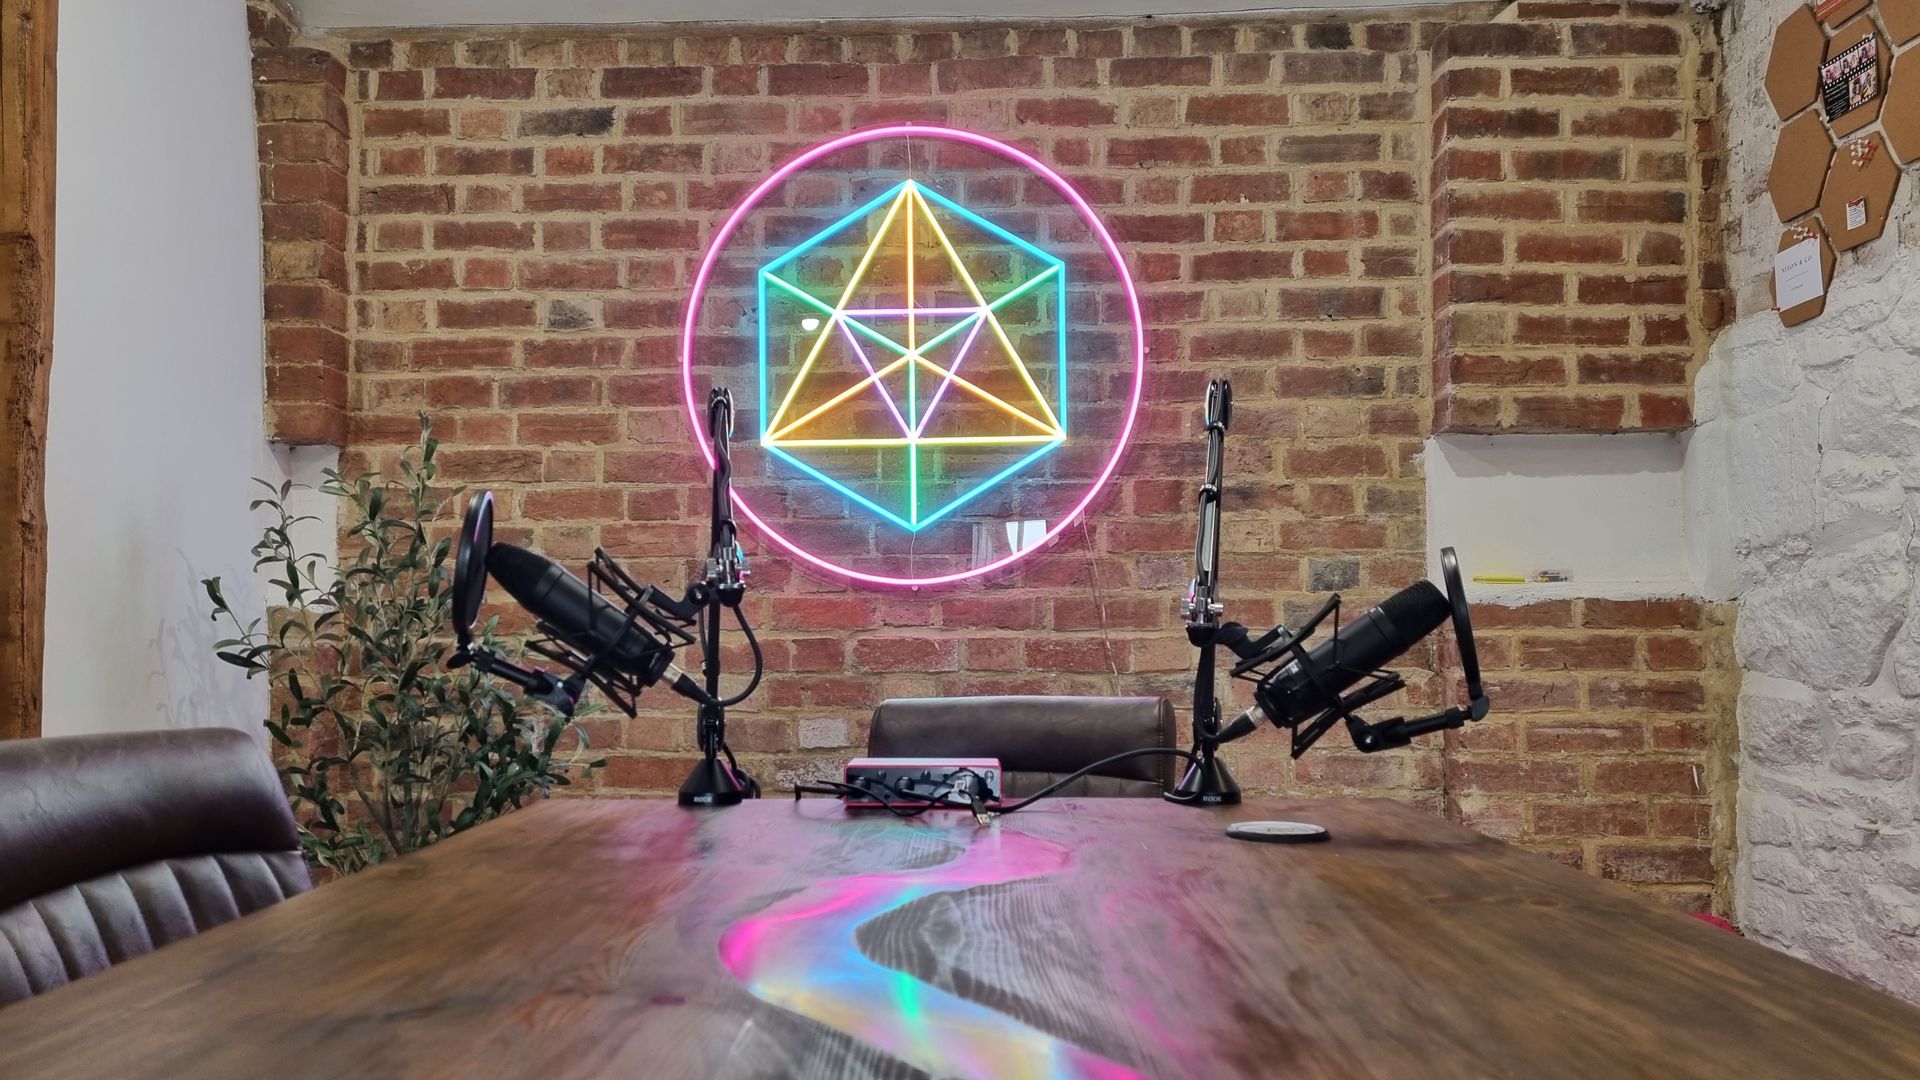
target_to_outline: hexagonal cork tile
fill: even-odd
[[[1881,135],[1873,133],[1842,145],[1833,160],[1820,202],[1820,215],[1836,251],[1845,251],[1878,237],[1883,231],[1900,175],[1899,167],[1885,146]]]
[[[1810,7],[1798,5],[1776,30],[1764,83],[1768,95],[1779,117],[1784,119],[1814,103],[1818,95],[1818,69],[1825,52],[1826,36]]]
[[[1820,20],[1830,27],[1837,26],[1868,8],[1873,0],[1844,0],[1822,15]]]
[[[1827,43],[1825,58],[1831,60],[1866,38],[1871,37],[1877,42],[1876,63],[1876,93],[1862,104],[1830,120],[1829,125],[1836,138],[1844,137],[1873,122],[1879,115],[1885,95],[1889,47],[1870,18],[1859,18],[1841,27]]]
[[[1920,0],[1879,0],[1879,10],[1884,30],[1895,45],[1903,44],[1920,36]]]
[[[1920,159],[1920,48],[1907,50],[1895,59],[1883,108],[1882,124],[1890,149],[1899,163],[1906,165]]]
[[[1777,250],[1784,251],[1804,241],[1817,238],[1820,242],[1819,255],[1822,294],[1787,309],[1777,310],[1782,324],[1788,326],[1799,325],[1824,313],[1826,289],[1830,288],[1836,261],[1836,255],[1818,217],[1783,230]],[[1769,274],[1769,294],[1777,301],[1773,277]]]
[[[1787,223],[1814,209],[1819,203],[1834,154],[1834,145],[1816,112],[1805,112],[1782,127],[1769,175],[1768,189],[1780,220]]]

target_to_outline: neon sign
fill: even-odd
[[[759,276],[759,379],[762,446],[893,524],[914,532],[932,524],[1056,448],[1066,439],[1066,319],[1055,317],[1052,337],[1057,404],[1050,403],[999,315],[1038,288],[1055,293],[1055,313],[1066,307],[1066,264],[998,225],[907,179],[761,269]],[[978,483],[965,484],[937,505],[923,503],[922,447],[1021,447],[1023,456]],[[958,218],[1034,261],[1039,269],[991,297],[976,280],[940,218]],[[804,287],[793,272],[822,244],[863,226],[884,205],[884,216],[845,284],[828,291],[832,302]],[[833,475],[834,452],[897,449],[904,474],[902,503],[890,507]],[[796,372],[776,396],[768,363],[771,310],[769,291],[797,301],[801,330],[813,340]],[[915,278],[915,232],[934,240],[968,305],[918,306]],[[897,261],[900,298],[883,307],[849,307],[864,291],[876,262]],[[869,398],[879,400],[892,429],[861,433],[826,430],[838,414]],[[982,370],[997,366],[1018,377],[1012,401],[985,388]],[[795,406],[811,382],[831,382],[830,395],[809,409]],[[930,394],[921,392],[921,376],[937,379]],[[854,364],[825,361],[836,351]],[[970,358],[969,378],[959,374]],[[882,356],[878,367],[869,352]]]
[[[753,260],[758,447],[794,481],[813,484],[846,500],[847,509],[911,538],[956,518],[955,511],[1016,517],[990,495],[1083,432],[1068,419],[1073,342],[1068,324],[1069,264],[1029,228],[1035,215],[971,209],[924,178],[881,178],[862,205],[792,245]],[[735,487],[735,506],[762,536],[809,565],[862,582],[906,586],[945,584],[993,572],[1046,545],[1086,512],[1113,474],[1132,432],[1144,382],[1144,324],[1138,296],[1119,249],[1084,197],[1056,172],[1025,152],[986,136],[941,126],[896,125],[847,134],[807,150],[763,180],[717,229],[694,278],[682,343],[682,390],[701,453],[709,455],[696,379],[704,301],[725,250],[759,207],[792,178],[832,155],[883,140],[962,144],[1032,173],[1062,200],[1120,295],[1130,340],[1116,359],[1127,366],[1122,399],[1104,413],[1118,420],[1096,474],[1040,528],[1020,532],[1016,548],[960,569],[918,574],[884,573],[802,543],[753,506],[754,495]]]

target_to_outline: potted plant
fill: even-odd
[[[231,621],[237,635],[215,644],[218,658],[271,681],[272,697],[266,726],[274,740],[308,861],[317,868],[344,874],[411,852],[511,810],[604,763],[584,761],[587,734],[571,719],[513,694],[472,668],[445,669],[453,571],[451,528],[435,528],[457,503],[461,490],[435,488],[437,443],[423,415],[420,443],[404,452],[398,478],[326,472],[320,492],[343,499],[350,519],[337,561],[297,550],[292,531],[303,520],[287,507],[294,484],[259,481],[268,491],[251,505],[275,516],[253,549],[256,571],[268,570],[279,601],[269,618],[242,619],[225,600],[218,576],[204,580],[214,619]],[[478,629],[480,638],[497,649],[495,616]],[[570,730],[574,748],[561,751]]]

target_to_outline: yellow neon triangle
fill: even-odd
[[[944,250],[959,279],[976,304],[986,310],[984,317],[1028,391],[1055,431],[1060,429],[1059,422],[994,313],[925,201],[918,193],[917,186],[909,182],[908,187],[913,199]],[[1059,317],[1064,318],[1065,313],[1061,312]]]
[[[901,195],[890,205],[886,215],[835,305],[836,310],[844,309],[854,292],[862,282],[880,246],[899,214],[900,208],[909,202],[913,186],[909,183],[903,187]],[[767,425],[769,432],[778,431],[782,419],[821,351],[828,335],[834,328],[834,319],[829,319],[801,367]]]

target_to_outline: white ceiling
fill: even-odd
[[[902,20],[1004,18],[1020,20],[1206,14],[1254,11],[1365,10],[1434,5],[1435,0],[1198,0],[785,0],[775,8],[763,0],[290,0],[303,26],[309,30],[498,25],[567,25],[695,22],[714,23],[792,23],[826,19]]]

